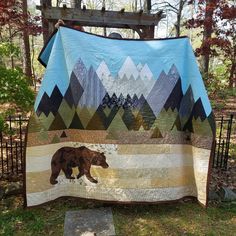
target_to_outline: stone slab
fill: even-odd
[[[65,217],[64,232],[64,236],[95,236],[93,235],[100,236],[115,236],[115,230],[113,222],[113,218],[111,208],[100,208],[98,209],[90,209],[74,211],[67,211]]]

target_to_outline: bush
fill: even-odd
[[[208,92],[208,93],[210,96],[211,97],[218,97],[224,99],[226,98],[235,92],[232,88],[229,88],[229,75],[228,66],[229,62],[228,61],[220,62],[222,61],[217,61],[212,65],[211,66],[210,71],[207,79],[203,76]]]
[[[27,78],[20,69],[8,69],[2,66],[0,66],[0,104],[9,103],[12,105],[11,108],[19,108],[22,112],[26,112],[30,110],[33,104],[34,100],[34,93],[30,87]]]

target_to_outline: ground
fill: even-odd
[[[228,163],[228,167],[227,171],[218,169],[213,169],[211,175],[210,190],[214,191],[218,191],[221,187],[228,187],[231,189],[232,189],[236,190],[236,157],[232,158],[231,158]]]
[[[236,229],[236,203],[223,203],[216,205],[211,204],[206,210],[194,201],[190,200],[187,202],[183,202],[167,204],[151,205],[109,205],[112,209],[117,236],[125,236],[168,235],[168,236],[175,235],[224,235],[231,236],[235,235]],[[69,210],[74,210],[109,206],[101,203],[95,203],[83,200],[67,199],[59,199],[54,202],[39,207],[26,210],[22,209],[22,197],[10,197],[1,202],[0,209],[0,235],[10,236],[11,235],[23,236],[30,235],[63,235],[63,228],[65,212]]]

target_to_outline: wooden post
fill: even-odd
[[[154,36],[155,26],[145,26],[147,27],[143,28],[144,36],[144,38],[154,38]],[[145,5],[144,11],[148,13],[150,13],[151,9],[151,0],[146,0]]]
[[[136,31],[139,35],[141,39],[150,39],[154,38],[154,30],[155,26],[154,25],[152,26],[145,26],[141,27],[137,26],[136,27],[130,26],[130,28]]]
[[[43,38],[44,44],[46,43],[48,39],[50,34],[49,27],[49,22],[45,17],[43,8],[44,9],[48,8],[46,7],[51,7],[51,0],[40,0],[40,4],[42,7],[42,12],[41,10],[42,16],[42,20],[43,34]]]

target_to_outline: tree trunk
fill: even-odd
[[[186,0],[180,0],[179,4],[179,8],[177,14],[177,20],[175,25],[176,31],[176,37],[179,37],[180,35],[181,24],[181,20],[183,8],[186,2]]]
[[[81,9],[81,4],[82,0],[70,0],[71,4],[71,8],[76,8]]]
[[[205,18],[204,23],[203,37],[203,41],[201,47],[204,53],[202,56],[203,66],[203,72],[206,79],[208,78],[209,70],[210,53],[210,49],[211,49],[209,41],[211,38],[212,33],[213,29],[213,14],[216,7],[216,0],[206,0]]]
[[[230,69],[229,82],[229,88],[235,88],[236,86],[236,36],[235,34],[232,40],[233,40],[233,47],[231,60],[232,64]]]
[[[143,6],[143,8],[144,12],[150,13],[151,9],[151,0],[145,0]]]
[[[142,0],[139,1],[140,7],[140,9],[143,9],[142,2]]]
[[[229,84],[229,88],[232,88],[236,87],[236,62],[234,62],[236,61],[232,62],[231,69],[230,69]]]
[[[134,0],[134,6],[132,10],[134,11],[132,12],[137,12],[137,4],[138,6],[137,1],[139,0]],[[135,38],[135,30],[132,30],[132,38]]]
[[[28,26],[27,28],[28,21],[27,4],[27,0],[22,0],[22,8],[24,16],[25,26],[24,30],[23,31],[23,69],[26,76],[30,78],[32,77],[31,63],[30,50],[29,36],[28,31]],[[34,83],[31,80],[32,84]]]
[[[177,17],[177,21],[175,26],[176,30],[176,37],[179,37],[180,35],[180,28],[181,16],[180,12],[178,12]]]
[[[147,12],[150,13],[151,9],[151,0],[146,0],[147,8]]]
[[[106,27],[103,27],[103,34],[106,38],[107,34],[107,30]],[[105,0],[103,0],[102,5],[102,7],[106,8]]]
[[[32,34],[31,39],[31,49],[32,61],[31,59],[32,67],[32,79],[34,84],[34,88],[36,92],[36,82],[37,84],[36,78],[34,65],[35,49],[34,37]]]
[[[9,33],[9,40],[10,44],[13,44],[12,38],[11,27],[9,23],[8,27]],[[12,50],[10,53],[11,67],[11,69],[14,69],[14,59],[12,54]]]

